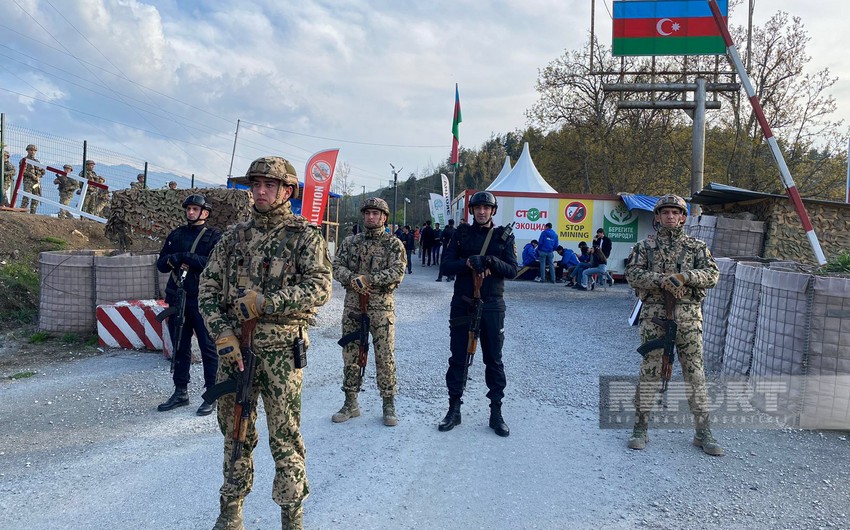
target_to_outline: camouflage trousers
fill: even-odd
[[[74,190],[59,190],[59,202],[64,205],[68,206],[69,205],[74,193]],[[73,218],[72,214],[66,210],[60,208],[58,215],[59,218]]]
[[[24,177],[22,184],[23,191],[36,195],[41,195],[41,188],[40,181],[30,178]],[[31,202],[29,197],[22,197],[20,207],[25,209],[29,206],[30,213],[36,213],[39,203],[40,202],[34,199]]]
[[[703,351],[702,320],[679,321],[676,340],[676,360],[681,366],[685,383],[686,395],[691,413],[696,417],[707,415],[709,411],[704,366]],[[657,393],[661,386],[661,373],[663,349],[656,349],[651,351],[644,357],[640,367],[638,388],[636,392],[635,403],[637,413],[649,413],[657,399]],[[645,318],[640,321],[640,335],[642,344],[664,335],[664,329]]]
[[[309,492],[305,461],[306,449],[299,430],[301,413],[302,370],[294,368],[292,345],[298,334],[298,327],[267,324],[259,324],[254,335],[254,348],[256,359],[256,373],[254,379],[251,414],[248,423],[246,440],[241,457],[235,462],[232,485],[227,482],[233,443],[233,434],[235,395],[229,394],[219,398],[218,421],[221,431],[225,435],[223,472],[225,479],[220,491],[221,496],[228,498],[244,498],[252,489],[254,475],[253,452],[259,442],[256,427],[258,397],[262,395],[269,435],[269,443],[275,466],[275,476],[272,489],[272,499],[281,506],[292,506],[300,503],[308,496]],[[236,367],[220,362],[218,367],[217,383],[237,375]],[[309,345],[309,338],[303,333],[304,345]]]
[[[393,311],[368,310],[370,321],[373,346],[370,351],[375,360],[377,384],[381,397],[393,397],[396,393],[397,382],[394,355],[394,325],[395,315]],[[343,382],[342,391],[347,392],[357,392],[360,368],[358,364],[358,343],[349,343],[342,352],[344,366],[343,371]],[[359,308],[346,307],[342,321],[342,334],[346,335],[359,329],[359,321],[351,317],[359,314]]]

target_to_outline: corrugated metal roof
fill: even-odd
[[[754,191],[723,184],[712,182],[707,185],[699,192],[693,195],[691,199],[692,203],[709,205],[739,202],[761,199],[772,198],[787,199],[789,196],[782,194],[774,194]],[[846,203],[838,201],[834,201],[806,198],[802,198],[806,202],[826,204],[841,206],[850,206]]]

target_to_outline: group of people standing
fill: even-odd
[[[90,184],[97,183],[89,188],[81,210],[96,216],[101,217],[109,202],[109,192],[105,185],[105,178],[97,174],[94,169],[96,164],[93,160],[86,160],[84,169],[79,172],[78,176],[87,180]],[[25,159],[35,164],[27,163],[23,174],[22,185],[23,191],[36,196],[42,196],[42,179],[46,172],[41,163],[36,157],[38,147],[34,144],[28,144],[26,149],[27,154]],[[61,172],[57,172],[52,184],[57,186],[60,204],[68,206],[74,194],[81,194],[83,184],[70,176],[74,170],[72,165],[65,164]],[[14,181],[17,172],[14,166],[9,160],[10,156],[8,151],[4,150],[4,179],[7,184]],[[36,214],[39,204],[39,200],[22,197],[20,207],[32,214]],[[58,218],[73,218],[67,210],[59,208]],[[10,198],[3,197],[3,190],[0,190],[0,203],[6,203]]]
[[[156,263],[160,271],[172,273],[167,290],[169,304],[175,301],[178,277],[187,295],[186,331],[175,351],[174,393],[158,410],[165,411],[189,404],[188,390],[191,334],[197,334],[201,347],[206,387],[235,378],[244,370],[241,347],[250,343],[257,360],[251,411],[246,433],[247,441],[240,457],[232,462],[235,395],[226,394],[218,399],[218,423],[224,438],[224,482],[220,489],[220,513],[213,529],[243,529],[243,504],[253,485],[253,451],[258,443],[256,405],[261,395],[268,423],[270,449],[276,466],[272,497],[281,508],[282,529],[303,528],[303,503],[310,491],[306,473],[304,443],[300,433],[301,396],[304,361],[297,348],[309,349],[308,327],[319,309],[330,298],[332,278],[340,282],[346,291],[341,325],[343,336],[356,332],[366,316],[374,345],[377,387],[382,400],[382,422],[392,428],[400,418],[395,407],[397,384],[394,350],[395,312],[394,294],[409,267],[408,225],[399,238],[385,230],[390,207],[381,198],[368,198],[361,207],[364,230],[345,238],[332,262],[319,229],[291,211],[290,198],[298,198],[299,188],[294,166],[281,157],[265,157],[254,161],[240,181],[250,186],[253,202],[250,220],[227,229],[223,234],[204,225],[212,208],[201,195],[190,195],[183,204],[187,223],[170,234]],[[461,424],[461,411],[471,355],[470,338],[480,339],[490,406],[489,425],[499,437],[509,436],[510,430],[501,413],[507,379],[502,358],[505,322],[504,281],[517,275],[515,243],[510,227],[496,226],[492,219],[499,205],[491,192],[476,192],[467,205],[473,222],[460,225],[450,236],[439,265],[441,275],[456,277],[449,318],[450,355],[445,378],[449,402],[448,412],[438,425],[438,431],[450,431]],[[650,319],[662,313],[662,291],[674,293],[679,303],[676,314],[686,332],[676,339],[688,383],[694,388],[689,401],[699,426],[693,442],[709,454],[723,454],[710,432],[704,374],[702,368],[700,301],[717,280],[717,267],[705,245],[681,233],[680,203],[669,200],[655,209],[663,224],[658,237],[635,245],[625,274],[645,304],[640,338],[646,342],[664,334]],[[659,382],[662,349],[649,352],[641,366],[636,402],[638,415],[628,447],[642,450],[647,444],[648,417]],[[363,414],[357,396],[362,387],[361,345],[354,341],[342,348],[342,389],[345,403],[330,419],[336,424],[344,423]],[[196,414],[210,414],[216,409],[215,403],[204,401]]]

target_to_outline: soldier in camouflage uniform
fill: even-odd
[[[253,404],[262,396],[267,418],[270,446],[276,469],[272,497],[281,507],[283,529],[302,529],[302,502],[310,493],[305,468],[305,447],[299,431],[301,407],[302,371],[294,367],[293,344],[300,338],[309,346],[307,327],[319,307],[329,299],[331,291],[331,264],[326,245],[318,228],[292,212],[289,198],[298,196],[298,183],[294,167],[282,157],[267,157],[254,160],[245,176],[234,180],[250,185],[254,201],[252,220],[226,230],[201,275],[199,306],[209,330],[215,339],[220,361],[217,378],[219,382],[235,376],[243,367],[238,337],[241,325],[248,320],[258,319],[252,342],[256,357]],[[242,529],[242,505],[253,484],[253,451],[257,444],[256,409],[253,405],[242,456],[234,466],[232,483],[226,480],[220,491],[220,514],[214,529]],[[235,395],[229,394],[219,399],[218,422],[224,436],[224,477],[229,474]]]
[[[359,295],[369,295],[367,310],[370,320],[370,333],[373,339],[378,388],[383,401],[383,421],[386,426],[396,426],[398,421],[394,404],[397,383],[394,356],[394,291],[403,279],[407,260],[403,245],[397,237],[384,231],[389,214],[389,207],[382,198],[367,198],[361,208],[364,221],[364,231],[345,238],[333,263],[333,275],[346,289],[342,322],[343,336],[356,331],[359,327]],[[340,423],[361,415],[357,399],[359,387],[358,343],[352,342],[343,348],[343,390],[345,394],[344,406],[331,418],[333,422]]]
[[[24,171],[23,178],[23,191],[36,195],[41,196],[41,179],[45,172],[43,168],[29,164],[27,164]],[[36,199],[31,201],[28,197],[21,198],[21,208],[26,209],[29,204],[30,214],[35,214],[39,203]],[[27,159],[41,163],[34,157],[38,149],[33,143],[26,146],[27,155]]]
[[[640,334],[642,343],[664,336],[664,330],[650,320],[656,316],[665,317],[663,291],[671,292],[676,299],[674,319],[678,327],[675,344],[688,392],[688,403],[695,420],[696,433],[692,443],[708,454],[718,456],[724,451],[711,434],[703,354],[701,301],[705,298],[706,290],[715,286],[719,278],[719,269],[705,243],[685,234],[682,227],[687,217],[687,203],[677,195],[665,195],[658,200],[654,208],[655,217],[659,227],[657,234],[638,243],[631,252],[625,272],[626,279],[644,303],[641,311]],[[657,392],[660,387],[663,348],[649,351],[642,361],[635,399],[636,421],[628,446],[633,449],[643,449],[648,441],[648,418]]]
[[[77,189],[79,183],[71,177],[57,173],[53,182],[57,185],[59,193],[59,202],[63,205],[68,206],[74,193]],[[64,209],[60,208],[58,214],[58,218],[64,218],[70,219],[74,217],[70,212]],[[68,174],[73,173],[73,167],[69,164],[63,165],[63,170]]]
[[[5,196],[6,190],[14,180],[17,172],[14,165],[9,160],[10,156],[7,150],[3,150],[4,160],[4,165],[3,174],[4,178],[2,186],[0,190],[0,205],[6,204],[9,199]]]
[[[99,215],[99,207],[102,211],[100,195],[101,189],[90,185],[87,190],[82,210],[93,215]],[[79,176],[85,178],[90,182],[105,183],[105,179],[97,174],[94,169],[96,163],[92,160],[86,160],[85,165],[85,169],[79,172]],[[81,190],[76,191],[79,194]]]
[[[141,173],[137,175],[137,181],[130,184],[130,189],[136,189],[140,190],[145,188],[145,174]]]

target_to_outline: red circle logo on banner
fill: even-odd
[[[330,165],[323,160],[319,160],[312,166],[311,170],[311,174],[314,179],[318,182],[323,182],[330,177]]]
[[[567,220],[572,223],[578,224],[584,221],[587,215],[587,209],[583,203],[575,200],[567,205],[564,210],[564,214]]]

